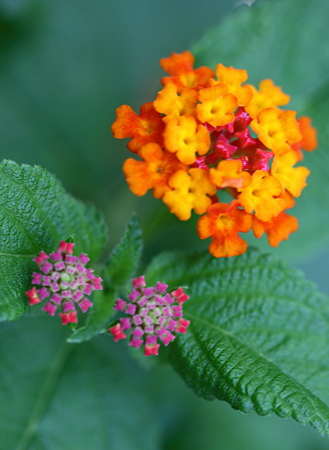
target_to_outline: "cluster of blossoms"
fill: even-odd
[[[139,197],[152,188],[154,197],[160,198],[180,220],[189,220],[192,211],[203,216],[198,219],[197,231],[201,239],[212,237],[209,252],[216,257],[240,255],[246,251],[247,244],[237,233],[252,230],[257,238],[267,234],[270,245],[276,246],[298,228],[297,219],[284,212],[295,205],[294,197],[299,197],[310,171],[305,167],[294,167],[303,157],[302,150],[311,151],[316,148],[316,132],[307,116],[296,119],[296,112],[279,108],[287,104],[291,98],[269,79],[263,80],[257,90],[253,85],[243,84],[248,78],[247,71],[217,64],[215,77],[213,70],[207,67],[193,68],[194,56],[188,51],[161,60],[160,65],[170,75],[161,79],[163,87],[154,102],[142,105],[139,116],[129,105],[123,105],[116,110],[116,119],[112,126],[112,132],[116,138],[130,138],[127,148],[142,160],[127,159],[122,168],[131,191]],[[234,198],[230,203],[220,203],[217,194],[224,190]]]
[[[59,305],[62,307],[62,313],[59,313],[63,325],[70,323],[77,323],[77,312],[75,309],[75,303],[77,303],[84,314],[92,306],[92,302],[87,298],[93,291],[102,289],[102,278],[94,276],[93,269],[88,269],[85,267],[90,259],[83,253],[79,256],[73,256],[74,243],[68,243],[64,241],[60,241],[59,249],[48,256],[43,250],[34,260],[39,267],[42,273],[34,272],[33,275],[32,284],[42,286],[38,289],[35,287],[26,292],[30,305],[36,304],[49,297],[50,298],[42,309],[53,317]]]
[[[158,337],[166,347],[175,337],[173,333],[185,333],[190,322],[183,318],[182,305],[189,297],[181,287],[167,294],[168,285],[158,282],[155,287],[146,287],[145,278],[146,277],[142,276],[132,280],[133,286],[133,291],[127,296],[131,303],[129,303],[119,298],[115,304],[114,309],[124,313],[129,317],[120,318],[118,323],[107,330],[114,336],[115,343],[119,340],[127,337],[124,331],[132,329],[129,345],[138,349],[144,343],[144,356],[157,355],[160,345],[157,341]]]

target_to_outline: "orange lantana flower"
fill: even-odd
[[[151,142],[158,143],[161,147],[163,144],[163,138],[162,134],[164,129],[164,124],[160,115],[154,108],[153,103],[149,102],[144,104],[140,109],[140,115],[136,114],[130,106],[126,105],[119,106],[116,111],[116,119],[111,128],[114,137],[119,139],[128,138],[133,138],[127,145],[128,149],[137,154],[141,146]]]
[[[265,108],[269,108],[281,106],[288,104],[290,100],[290,96],[282,92],[281,88],[275,85],[271,79],[264,79],[259,84],[259,91],[253,85],[248,85],[252,89],[253,95],[251,100],[245,108],[249,115],[254,119],[256,119],[259,112]]]
[[[258,114],[257,119],[254,119],[250,124],[250,126],[254,132],[258,134],[258,137],[263,144],[277,155],[281,155],[286,153],[291,150],[291,144],[295,144],[301,140],[302,136],[300,132],[298,123],[295,117],[297,112],[293,111],[284,111],[274,108],[265,108]]]
[[[186,115],[192,116],[196,117],[196,110],[195,108],[198,101],[198,95],[197,91],[185,88],[181,91],[180,96],[177,92],[177,88],[174,84],[168,83],[164,87],[158,94],[157,98],[153,103],[156,110],[160,113],[164,114],[163,121],[166,122],[175,117]]]
[[[216,257],[229,257],[243,254],[247,248],[247,243],[237,234],[240,232],[247,232],[251,229],[252,223],[252,215],[239,208],[240,203],[237,201],[232,201],[231,204],[219,203],[215,203],[208,208],[207,214],[198,219],[197,226],[197,231],[200,238],[205,239],[212,236],[212,241],[209,247],[210,253]]]
[[[112,126],[113,135],[118,138],[131,137],[128,148],[139,155],[143,160],[128,159],[124,164],[123,170],[132,193],[142,196],[151,188],[155,197],[160,198],[180,220],[188,220],[193,212],[206,215],[198,220],[198,232],[201,238],[213,237],[209,250],[215,257],[239,255],[246,250],[247,244],[237,233],[249,231],[253,223],[254,235],[259,237],[266,232],[270,244],[276,246],[298,228],[297,220],[284,212],[295,205],[294,197],[298,197],[305,185],[309,170],[305,167],[295,167],[296,163],[303,159],[303,149],[310,151],[316,148],[316,132],[307,116],[296,119],[296,112],[279,108],[289,103],[290,97],[269,79],[261,81],[258,88],[245,83],[248,78],[247,71],[218,64],[216,68],[216,80],[210,67],[194,68],[194,56],[188,51],[162,59],[160,64],[169,75],[161,80],[163,86],[153,103],[142,105],[140,116],[125,104],[116,110],[117,118]],[[230,204],[218,203],[217,192],[234,197]]]
[[[252,176],[251,182],[247,187],[238,189],[242,193],[237,197],[241,204],[248,213],[254,211],[257,218],[265,222],[276,216],[285,209],[286,205],[285,199],[277,198],[282,193],[283,189],[280,182],[275,177],[271,176],[266,172],[261,170],[256,170]]]
[[[198,89],[207,85],[210,78],[214,76],[213,70],[205,66],[197,69],[193,69],[194,61],[194,57],[190,51],[186,51],[180,54],[173,53],[170,57],[161,59],[160,62],[161,67],[171,76],[162,78],[160,82],[164,85],[171,83],[175,85],[179,92],[185,87]]]
[[[278,216],[274,217],[268,222],[264,222],[260,220],[255,216],[253,216],[253,231],[256,238],[259,238],[266,232],[269,244],[273,247],[277,247],[282,240],[287,240],[290,234],[298,230],[298,222],[296,218],[288,214],[283,210]]]
[[[291,151],[283,155],[274,157],[272,166],[271,173],[275,178],[279,180],[283,188],[288,190],[294,197],[299,197],[303,188],[307,185],[306,179],[311,172],[305,167],[300,167],[294,168],[293,166],[299,161],[298,155],[293,149]]]
[[[216,67],[217,80],[210,79],[210,85],[225,84],[228,88],[228,92],[234,95],[236,98],[239,106],[244,106],[248,104],[252,98],[253,94],[251,87],[247,85],[241,87],[241,84],[247,80],[248,76],[247,71],[243,69],[236,69],[231,66],[227,67],[219,63]]]
[[[251,177],[249,173],[245,171],[242,171],[242,162],[239,160],[224,160],[217,164],[217,169],[211,168],[209,172],[211,181],[218,187],[221,188],[231,187],[232,188],[239,188],[246,187],[251,181]]]
[[[196,160],[196,154],[202,155],[206,154],[210,146],[210,137],[208,132],[204,126],[200,124],[198,124],[194,118],[190,116],[179,116],[169,120],[166,126],[164,134],[165,147],[169,151],[177,154],[178,159],[185,164],[193,164]]]
[[[224,84],[218,84],[216,85],[199,91],[199,98],[200,102],[197,106],[197,118],[203,123],[207,122],[213,126],[223,126],[233,121],[234,120],[234,116],[233,112],[237,109],[238,105],[236,97],[232,94],[228,92],[228,87]]]
[[[163,151],[159,145],[154,143],[149,143],[141,148],[139,154],[144,161],[137,161],[131,158],[127,159],[124,163],[123,167],[123,171],[130,189],[135,195],[140,196],[144,195],[149,189],[153,189],[153,196],[156,198],[162,198],[165,192],[170,189],[168,182],[169,178],[177,171],[180,170],[187,171],[187,166],[180,162],[171,152]]]
[[[216,188],[210,180],[207,172],[201,169],[195,168],[191,168],[188,173],[182,170],[180,170],[174,173],[169,180],[169,185],[172,189],[171,191],[167,191],[163,197],[163,201],[169,208],[170,212],[175,214],[180,220],[190,220],[192,208],[198,214],[203,214],[211,204],[211,200],[208,195],[212,196],[216,193]]]

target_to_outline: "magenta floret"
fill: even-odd
[[[54,317],[57,307],[62,305],[62,311],[59,315],[63,325],[77,322],[77,313],[75,309],[75,304],[78,304],[83,314],[92,306],[92,302],[84,296],[90,295],[94,290],[102,290],[102,278],[94,276],[93,269],[88,269],[84,266],[88,263],[89,259],[83,252],[79,257],[73,255],[74,247],[75,243],[68,243],[61,240],[58,250],[48,256],[43,250],[37,257],[33,259],[43,273],[33,272],[32,284],[40,285],[39,289],[34,288],[26,292],[30,305],[36,304],[49,297],[50,298],[42,309]]]
[[[190,322],[183,318],[183,304],[189,297],[181,286],[171,293],[167,293],[168,285],[158,282],[155,287],[146,287],[145,278],[146,277],[142,276],[132,280],[133,290],[127,297],[130,301],[130,303],[118,298],[114,306],[115,310],[125,313],[128,317],[120,318],[118,323],[107,330],[113,335],[115,342],[128,336],[123,332],[131,328],[131,336],[129,345],[138,348],[144,345],[144,356],[157,355],[160,346],[158,339],[166,346],[175,339],[174,333],[185,333]]]

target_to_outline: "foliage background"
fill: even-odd
[[[140,215],[146,239],[145,262],[163,248],[195,248],[205,248],[206,244],[197,239],[192,226],[180,225],[153,197],[137,198],[130,193],[123,180],[121,166],[128,153],[124,142],[114,140],[109,131],[115,108],[124,103],[137,110],[141,104],[154,98],[162,72],[158,64],[160,58],[189,48],[210,27],[225,19],[234,7],[236,2],[208,0],[202,2],[176,1],[88,0],[2,0],[0,12],[0,129],[2,140],[0,159],[9,158],[21,163],[38,164],[55,174],[73,195],[96,204],[105,214],[110,233],[109,249],[117,242],[133,209]],[[253,414],[245,416],[221,402],[206,402],[194,396],[168,366],[137,369],[124,345],[114,347],[108,340],[101,336],[92,343],[83,344],[64,369],[58,387],[59,395],[44,402],[38,416],[38,439],[29,444],[21,443],[16,449],[70,448],[78,441],[80,448],[111,449],[123,442],[127,449],[157,448],[166,450],[207,448],[217,450],[262,449],[317,450],[328,448],[328,441],[308,426],[304,428],[291,420],[284,421],[275,417],[261,418]],[[31,387],[24,379],[24,372],[35,369],[23,356],[25,352],[46,370],[51,361],[52,342],[45,340],[42,348],[37,350],[40,338],[53,330],[51,319],[46,318],[44,323],[33,324],[31,319],[23,319],[21,324],[1,324],[2,334],[1,346],[5,349],[5,362],[18,378],[10,381],[2,372],[2,388],[16,381],[20,386],[19,391],[11,390],[5,394],[6,406],[19,394],[26,413],[33,415],[33,400],[28,394]],[[329,293],[328,249],[324,246],[294,263],[319,285],[320,289]],[[129,391],[137,384],[146,400],[144,419],[129,431],[131,438],[122,442],[122,436],[128,432],[125,427],[135,406]],[[88,387],[101,378],[105,403],[97,404],[100,394]],[[290,26],[292,35],[301,31],[293,28],[298,10],[290,13],[285,26]],[[110,383],[119,390],[123,385],[129,394],[126,400],[111,391]],[[323,17],[328,17],[329,10],[324,0],[317,2],[317,7],[323,7]],[[34,388],[43,385],[44,376],[42,370]],[[0,447],[7,450],[12,447],[4,440]],[[308,67],[312,75],[312,64],[311,60],[303,68]],[[88,429],[93,437],[85,436],[86,423]],[[315,26],[313,40],[319,39]],[[88,404],[88,414],[80,416]],[[75,424],[74,417],[81,417]],[[26,351],[26,339],[30,342]],[[74,437],[69,439],[70,429]]]

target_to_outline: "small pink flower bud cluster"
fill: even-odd
[[[119,322],[108,330],[114,337],[115,342],[126,337],[125,330],[132,329],[129,345],[138,349],[144,343],[144,356],[158,355],[158,350],[161,344],[157,343],[158,338],[167,346],[175,337],[172,333],[186,333],[190,321],[183,318],[182,304],[190,298],[181,287],[167,294],[168,285],[158,282],[155,287],[146,287],[145,278],[146,277],[142,276],[132,280],[134,290],[127,296],[131,303],[118,298],[113,309],[126,313],[128,317],[119,319]]]
[[[59,313],[63,325],[70,323],[77,323],[77,312],[75,309],[75,303],[77,303],[84,314],[92,306],[92,302],[84,296],[89,296],[94,290],[102,290],[102,278],[94,276],[93,269],[88,269],[84,266],[88,263],[89,259],[83,252],[80,256],[73,256],[74,243],[68,243],[64,241],[60,241],[60,245],[57,251],[49,256],[43,251],[35,258],[33,259],[39,267],[42,273],[34,272],[31,284],[41,285],[39,289],[35,287],[26,292],[30,305],[38,303],[50,296],[50,298],[42,309],[53,317],[59,305],[62,307],[62,313]]]

